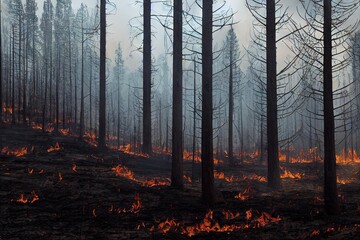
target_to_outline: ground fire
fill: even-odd
[[[0,240],[39,239],[59,240],[88,239],[110,240],[231,239],[360,239],[360,0],[306,0],[301,1],[269,0],[166,0],[162,1],[58,0],[0,0]]]

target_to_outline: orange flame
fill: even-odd
[[[27,147],[25,147],[18,149],[11,150],[8,146],[5,146],[1,151],[1,153],[8,155],[13,155],[19,157],[24,155],[28,153],[28,151]]]
[[[73,172],[77,172],[77,169],[76,171],[77,167],[76,164],[72,164],[72,170]]]
[[[29,168],[28,167],[28,171],[29,175],[33,174],[34,170],[35,169]]]
[[[139,196],[137,193],[134,198],[135,201],[134,202],[132,205],[130,210],[129,211],[136,214],[137,213],[142,209],[141,201]]]
[[[298,179],[302,179],[304,175],[305,174],[296,173],[294,174],[285,168],[281,168],[281,170],[284,172],[281,174],[281,178],[285,178]]]
[[[19,200],[18,198],[16,201],[17,202],[25,204],[28,203],[33,203],[39,200],[39,198],[37,194],[36,195],[35,191],[32,191],[31,196],[31,198],[25,198],[25,195],[24,194],[20,194]]]
[[[70,129],[61,129],[59,130],[60,134],[61,134],[65,136],[68,136],[70,131],[68,130]]]
[[[252,191],[252,188],[249,186],[246,188],[241,192],[235,196],[235,198],[240,200],[243,201],[247,200],[251,197],[249,196]]]
[[[54,147],[50,146],[50,148],[46,151],[49,153],[55,151],[59,151],[61,149],[58,142],[57,141]]]
[[[115,171],[116,175],[116,176],[120,176],[125,177],[131,180],[136,180],[134,176],[134,173],[129,169],[125,166],[123,166],[120,164],[117,166],[112,168],[112,171]]]
[[[63,179],[62,175],[59,171],[58,175],[59,177],[59,181],[60,183]]]

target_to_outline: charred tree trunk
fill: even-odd
[[[83,139],[84,131],[84,40],[84,18],[82,15],[82,22],[81,43],[81,80],[80,107],[80,115],[79,134],[79,140],[81,140]]]
[[[2,10],[1,1],[0,4],[0,125],[2,124],[3,120],[3,93],[2,89],[3,83],[3,72],[2,53]]]
[[[333,97],[332,74],[332,15],[331,17],[332,8],[331,1],[325,0],[323,1],[324,7],[324,65],[323,73],[324,81],[323,83],[324,87],[323,91],[324,103],[324,189],[325,211],[329,214],[335,215],[339,213],[339,209],[337,189],[336,170],[335,143],[335,131],[334,118]]]
[[[150,154],[152,153],[151,132],[151,0],[144,0],[144,23],[143,21],[144,27],[144,39],[143,43],[144,47],[143,52],[143,147],[142,149],[143,153]]]
[[[212,55],[212,28],[213,14],[212,10],[213,6],[213,0],[203,0],[202,16],[202,126],[201,130],[202,134],[201,139],[201,148],[202,170],[202,199],[205,204],[210,206],[214,204],[215,199],[214,182],[214,172],[213,149],[213,124],[212,120],[213,114],[212,89],[213,60]]]
[[[229,117],[228,122],[229,120],[228,133],[228,153],[229,161],[230,165],[234,165],[233,148],[233,123],[234,117],[233,119],[234,111],[234,106],[233,87],[233,49],[233,42],[230,41],[230,65],[229,84]]]
[[[13,24],[12,29],[12,124],[14,124],[16,123],[15,112],[15,27]]]
[[[172,166],[171,183],[172,187],[179,189],[183,189],[183,135],[182,128],[183,124],[182,111],[183,106],[182,101],[182,74],[183,76],[182,69],[182,0],[174,1],[174,42],[173,49],[174,47],[173,62],[173,106],[172,129]]]
[[[99,114],[99,139],[98,148],[106,148],[106,141],[105,137],[106,133],[106,0],[101,0],[100,3],[100,77],[99,75],[100,84]]]
[[[280,174],[278,154],[278,145],[277,102],[277,88],[276,77],[277,73],[276,58],[276,30],[275,7],[275,0],[268,0],[267,3],[266,32],[266,50],[267,72],[267,128],[268,150],[268,184],[270,188],[280,188]]]
[[[192,148],[192,180],[196,179],[195,178],[195,164],[196,146],[196,62],[194,58],[194,80],[193,85],[194,89],[193,94],[193,109],[193,131]]]

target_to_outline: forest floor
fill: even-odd
[[[158,155],[148,158],[117,151],[100,152],[89,144],[77,141],[74,137],[53,135],[21,126],[8,126],[0,127],[0,204],[0,240],[23,239],[217,239],[360,239],[360,186],[358,165],[350,165],[338,166],[340,178],[350,180],[348,184],[338,184],[341,203],[341,215],[334,217],[326,215],[323,210],[322,185],[322,164],[292,164],[285,166],[294,178],[282,178],[282,188],[277,191],[269,190],[263,176],[266,176],[266,167],[245,162],[242,166],[230,167],[224,163],[216,165],[217,204],[211,211],[200,203],[200,182],[195,180],[191,181],[191,161],[185,161],[185,191],[177,191],[170,188],[169,183],[171,168],[171,161],[168,155]]]

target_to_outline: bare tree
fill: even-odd
[[[144,33],[143,50],[143,147],[142,149],[143,153],[150,154],[152,153],[152,139],[151,130],[152,126],[151,121],[151,68],[152,64],[151,59],[151,0],[144,0],[143,7],[143,22],[144,30],[143,35]]]
[[[101,0],[100,3],[100,77],[99,75],[100,82],[100,86],[99,91],[100,89],[99,110],[99,137],[98,148],[106,148],[106,141],[105,137],[106,133],[106,0]]]
[[[183,118],[182,114],[183,110],[183,88],[182,79],[183,75],[182,62],[182,15],[183,9],[182,4],[182,0],[174,1],[174,41],[173,45],[174,50],[173,57],[173,105],[172,142],[172,166],[171,185],[178,189],[183,189],[183,122]]]
[[[215,200],[214,179],[213,141],[213,113],[212,90],[213,68],[213,61],[212,48],[213,44],[212,42],[213,14],[213,0],[203,1],[202,12],[203,15],[202,20],[202,67],[203,71],[202,76],[202,109],[201,148],[202,170],[202,198],[205,204],[209,205],[213,205]]]

